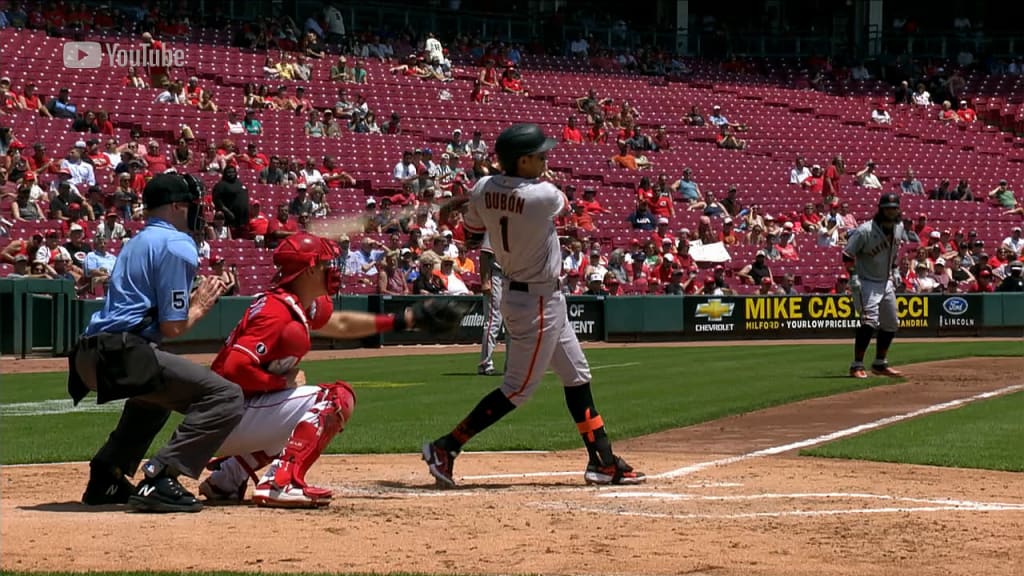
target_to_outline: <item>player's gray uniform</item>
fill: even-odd
[[[549,366],[567,387],[588,384],[591,379],[590,369],[574,331],[569,323],[565,297],[560,290],[559,279],[562,268],[561,251],[553,219],[569,209],[568,199],[554,185],[542,181],[501,175],[482,178],[473,188],[464,221],[465,229],[471,233],[490,232],[493,253],[507,280],[501,306],[507,330],[507,355],[513,359],[508,365],[501,389],[514,405],[520,405],[530,397]]]
[[[858,226],[850,236],[843,253],[855,259],[856,276],[859,281],[859,287],[855,283],[851,283],[854,304],[861,317],[861,323],[883,331],[896,332],[899,326],[895,289],[894,273],[901,245],[909,240],[902,222],[894,225],[892,237],[888,237],[880,225],[873,219]]]
[[[501,311],[501,305],[505,279],[501,268],[496,260],[492,260],[491,271],[490,292],[484,299],[484,313],[487,319],[482,338],[479,370],[492,371],[494,367],[492,356],[496,347],[497,341],[503,322]],[[488,237],[486,235],[481,250],[493,254]],[[507,365],[507,353],[506,355],[506,367]]]

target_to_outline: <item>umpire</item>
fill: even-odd
[[[69,360],[68,391],[76,404],[91,391],[97,392],[97,404],[127,398],[118,425],[90,463],[90,477],[82,501],[90,505],[127,503],[131,510],[151,512],[198,512],[203,505],[176,480],[180,473],[195,479],[243,415],[242,389],[206,368],[158,348],[162,338],[175,338],[189,331],[212,307],[226,287],[218,278],[204,278],[192,293],[198,265],[197,247],[187,232],[202,225],[199,209],[202,187],[193,177],[167,173],[155,176],[146,186],[143,195],[148,218],[144,229],[124,246],[112,273],[103,310],[95,313]],[[174,410],[186,416],[169,441],[143,468],[145,476],[136,489],[126,476],[133,476],[153,440]]]

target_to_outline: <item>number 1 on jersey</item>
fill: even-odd
[[[508,216],[502,216],[499,221],[501,230],[501,237],[503,250],[506,252],[510,252],[509,245],[509,236],[508,229],[509,221]]]

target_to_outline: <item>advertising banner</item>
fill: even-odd
[[[401,333],[390,333],[382,335],[382,345],[438,344],[469,344],[481,342],[487,319],[483,298],[478,296],[449,297],[470,304],[470,310],[464,317],[460,326],[456,331],[446,334],[432,334],[415,330]],[[602,297],[568,297],[567,302],[568,321],[581,341],[601,341],[604,337],[604,306]],[[405,308],[412,306],[424,297],[406,296],[382,296],[380,300],[380,313],[385,314],[401,313]],[[504,326],[499,335],[499,341],[504,340]]]
[[[684,309],[684,324],[688,335],[700,338],[784,338],[839,337],[848,336],[861,324],[851,295],[818,295],[810,294],[789,296],[703,296],[687,297]],[[942,333],[977,334],[981,325],[983,299],[978,295],[902,294],[897,296],[897,308],[901,333],[917,336],[936,336]]]

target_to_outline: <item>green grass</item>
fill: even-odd
[[[595,349],[586,353],[594,371],[594,395],[613,438],[632,437],[814,397],[824,396],[889,383],[887,379],[854,380],[846,377],[850,345],[797,345],[753,347]],[[378,358],[304,363],[308,382],[346,380],[353,384],[358,397],[357,408],[347,430],[333,442],[328,452],[361,453],[416,452],[421,442],[449,431],[486,393],[500,384],[500,378],[475,376],[476,354]],[[37,416],[3,416],[0,420],[0,460],[3,464],[87,460],[115,426],[118,413],[72,412]],[[531,401],[476,438],[469,447],[475,450],[576,448],[579,442],[555,377],[549,374]],[[1021,348],[1020,342],[963,342],[952,345],[897,343],[892,361],[901,364],[968,356],[1018,355]],[[0,410],[12,403],[33,402],[66,398],[64,374],[35,374],[4,377],[0,392]],[[155,445],[160,446],[173,427],[167,426]]]
[[[845,439],[813,449],[802,451],[803,455],[955,467],[988,469],[1019,472],[1024,471],[1024,453],[1021,449],[1021,441],[1024,436],[1024,391],[907,421],[861,435]]]

